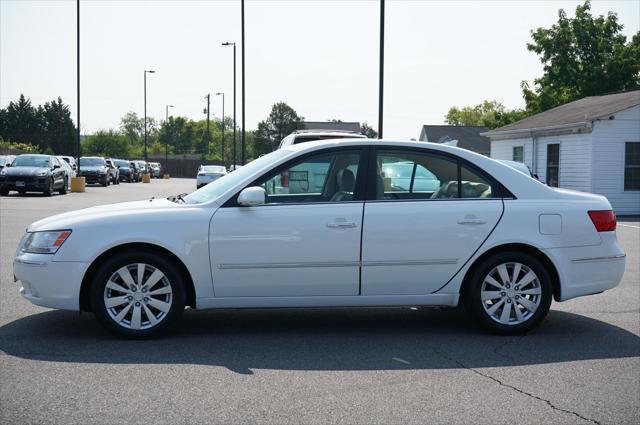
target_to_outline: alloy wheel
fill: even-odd
[[[152,329],[166,318],[171,308],[173,297],[173,291],[170,282],[165,274],[159,269],[151,265],[143,263],[136,263],[127,265],[116,270],[109,279],[104,290],[104,305],[110,318],[121,327],[134,330]]]
[[[496,266],[487,274],[482,283],[481,290],[481,302],[487,315],[493,320],[504,325],[518,325],[528,320],[539,308],[542,298],[542,290],[539,278],[532,269],[519,262],[508,262]]]

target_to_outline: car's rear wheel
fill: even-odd
[[[110,259],[99,268],[92,283],[91,294],[92,310],[101,323],[110,331],[119,337],[137,339],[156,337],[165,332],[179,320],[185,307],[184,281],[176,266],[170,260],[151,252],[140,251],[120,254]]]
[[[499,253],[485,260],[481,266],[474,273],[464,295],[464,303],[467,310],[474,317],[485,327],[495,333],[509,335],[527,332],[539,324],[546,316],[550,307],[552,296],[552,287],[551,276],[543,263],[533,256],[525,253]]]

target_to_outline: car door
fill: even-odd
[[[51,171],[54,181],[54,187],[64,186],[64,181],[65,171],[59,161],[56,157],[50,157],[50,161]]]
[[[215,213],[210,224],[210,251],[215,297],[279,297],[357,295],[359,291],[360,247],[364,192],[361,185],[365,170],[362,165],[363,149],[327,149],[292,161],[267,173],[249,186],[262,186],[268,194],[267,204],[249,207],[237,205],[235,196]]]
[[[388,148],[379,147],[372,152],[372,163],[377,165],[370,170],[369,179],[372,187],[365,207],[362,246],[362,295],[392,295],[427,294],[436,291],[448,282],[480,246],[489,235],[501,217],[503,206],[498,185],[478,169],[460,159],[424,150],[412,150],[408,148]],[[411,168],[411,175],[399,177],[399,169]]]

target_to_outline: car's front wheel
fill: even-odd
[[[471,278],[464,295],[464,303],[467,311],[485,327],[495,333],[509,335],[524,333],[538,325],[546,316],[549,310],[552,298],[552,287],[551,276],[543,263],[533,256],[525,253],[506,253],[497,254],[485,260]]]
[[[99,268],[92,283],[91,294],[92,310],[101,323],[110,331],[120,337],[137,339],[152,338],[164,333],[180,319],[185,306],[184,280],[175,264],[166,258],[153,252],[142,251],[119,254],[108,260]]]

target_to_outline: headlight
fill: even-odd
[[[41,170],[36,173],[36,176],[43,177],[41,176],[46,176],[48,173],[49,172],[45,170]]]
[[[28,253],[51,254],[55,254],[59,248],[71,234],[71,230],[63,230],[61,231],[56,231],[36,232],[28,233],[28,236],[24,240],[21,251]]]

